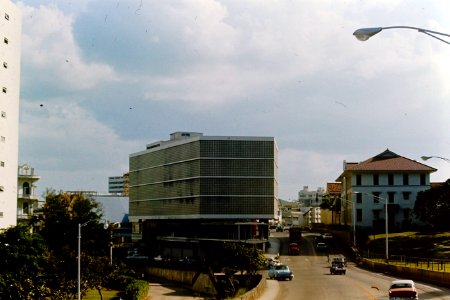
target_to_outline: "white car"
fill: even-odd
[[[418,293],[412,280],[394,280],[393,282],[392,280],[389,290],[389,300],[398,300],[403,299],[414,300],[418,300]]]

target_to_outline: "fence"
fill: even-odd
[[[403,255],[389,255],[389,259],[388,263],[394,265],[404,266],[414,268],[440,272],[450,272],[450,259],[420,258],[422,257],[411,257]],[[381,262],[386,263],[385,256],[381,254],[369,253],[364,253],[363,257],[377,262]]]

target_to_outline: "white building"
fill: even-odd
[[[311,190],[310,191],[308,186],[304,186],[302,190],[298,192],[298,200],[300,204],[300,206],[305,207],[317,207],[321,205],[323,196],[325,192],[324,188],[320,187],[318,187],[317,191]]]
[[[34,214],[38,208],[39,202],[39,198],[36,194],[36,187],[35,183],[41,178],[34,173],[34,168],[27,164],[25,164],[18,167],[18,183],[17,206],[17,223],[27,223]]]
[[[20,77],[21,35],[21,14],[17,6],[12,3],[8,0],[0,0],[0,229],[16,225],[17,219],[17,193],[18,159],[19,107]]]
[[[387,149],[383,152],[362,162],[354,163],[344,162],[343,172],[336,181],[342,182],[342,224],[373,228],[381,231],[385,231],[386,205],[389,230],[402,229],[407,229],[411,223],[416,221],[412,214],[417,195],[421,191],[430,189],[430,173],[435,172],[435,169],[426,165],[399,155]]]

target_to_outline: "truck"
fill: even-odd
[[[289,228],[289,244],[288,253],[291,255],[299,255],[300,253],[300,247],[301,243],[302,233],[301,227],[297,226],[294,226]]]

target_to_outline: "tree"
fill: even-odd
[[[225,255],[224,260],[226,265],[224,266],[231,269],[235,269],[240,270],[241,274],[245,273],[249,275],[254,275],[263,264],[264,266],[265,259],[263,251],[255,246],[241,243],[224,243],[224,250]]]
[[[30,228],[24,225],[17,225],[19,226],[9,228],[4,232],[0,234],[0,265],[1,267],[0,280],[1,299],[38,299],[47,292],[42,283],[44,279],[44,269],[48,256],[48,252],[44,241],[40,236],[31,233]]]
[[[101,223],[102,213],[100,205],[92,199],[82,193],[72,194],[48,190],[46,196],[46,202],[43,208],[40,220],[42,228],[40,232],[47,244],[50,252],[46,271],[49,276],[46,283],[52,292],[51,299],[67,299],[76,294],[77,289],[78,225],[82,223],[81,248],[81,257],[82,275],[81,288],[83,295],[88,288],[98,287],[98,283],[104,280],[95,276],[104,277],[104,266],[98,264],[109,264],[107,257],[110,237]],[[90,267],[93,260],[97,263],[96,267]]]
[[[450,178],[444,183],[436,187],[431,188],[428,190],[418,193],[416,201],[414,207],[413,212],[418,218],[420,220],[430,225],[437,230],[446,230],[450,229],[450,225],[448,221],[448,217],[450,213]]]

